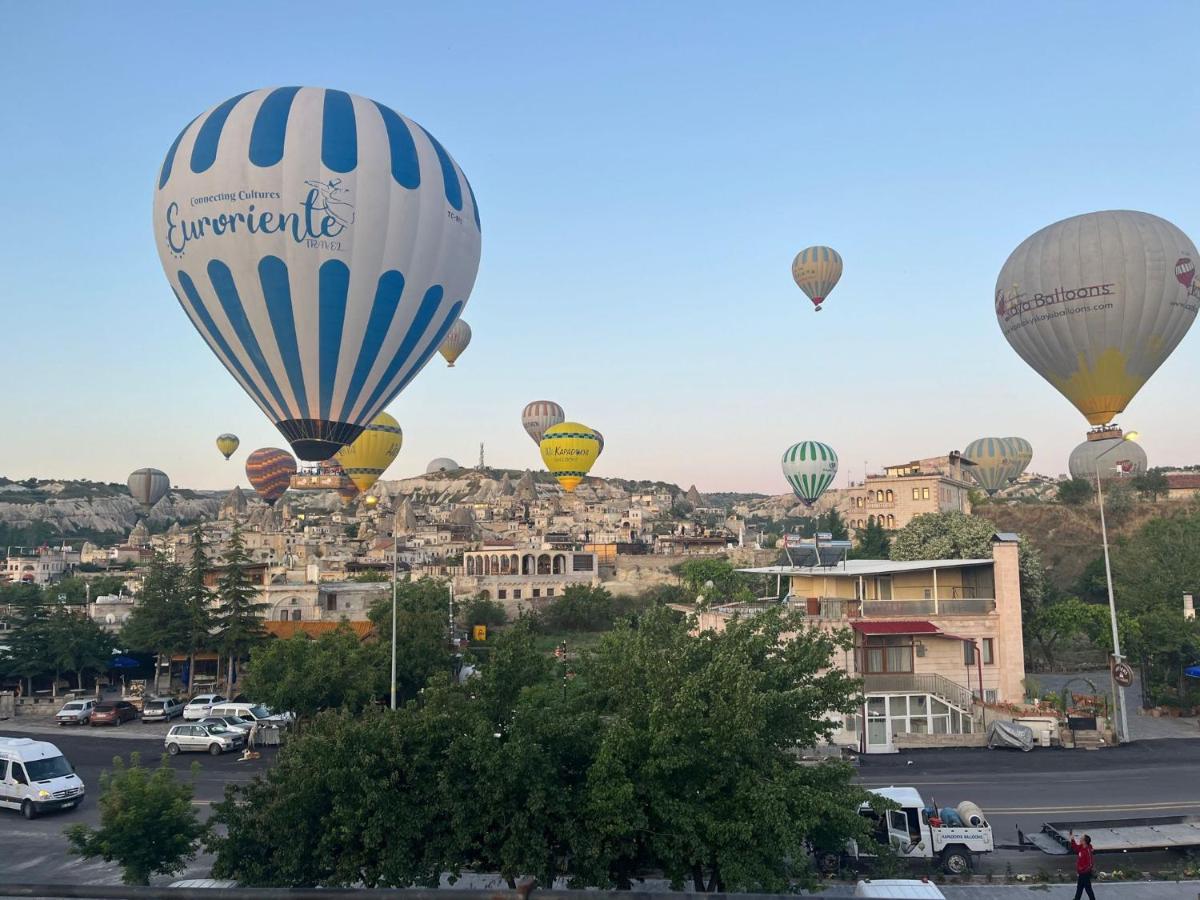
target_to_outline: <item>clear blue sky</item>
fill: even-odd
[[[517,420],[528,399],[552,398],[607,438],[594,474],[668,479],[710,490],[785,491],[777,458],[796,439],[822,439],[839,449],[843,479],[887,463],[962,447],[975,436],[1021,434],[1035,445],[1034,470],[1058,474],[1087,423],[1011,351],[994,321],[994,278],[1011,249],[1036,228],[1069,215],[1105,208],[1137,208],[1166,217],[1200,240],[1194,3],[837,4],[833,3],[292,3],[5,4],[0,81],[6,88],[0,157],[5,203],[0,219],[5,405],[0,432],[0,474],[122,479],[135,466],[159,466],[179,485],[216,488],[243,482],[244,451],[283,440],[211,354],[178,307],[161,271],[151,234],[152,182],[170,141],[195,114],[243,90],[286,83],[337,87],[378,99],[416,119],[441,139],[471,179],[482,212],[484,245],[479,280],[465,313],[475,340],[453,371],[436,358],[390,408],[405,428],[405,446],[389,476],[415,474],[435,455],[473,463],[484,440],[491,465],[539,468],[541,459]],[[1152,464],[1196,463],[1197,334],[1190,334],[1119,420],[1142,431]],[[789,278],[792,254],[813,242],[840,249],[847,272],[819,316]],[[241,434],[244,450],[226,464],[211,443],[221,430]]]

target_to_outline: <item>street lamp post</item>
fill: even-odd
[[[393,527],[393,576],[392,611],[391,658],[390,693],[390,705],[393,712],[397,707],[397,683],[396,660],[397,638],[397,590],[398,568],[398,536]]]
[[[1100,517],[1108,599],[1109,602],[1114,664],[1122,661],[1114,596],[1100,473],[1100,460],[1109,453],[1121,446],[1124,441],[1136,441],[1139,435],[1135,430],[1123,436],[1122,440],[1097,456],[1095,462],[1095,474]],[[1110,664],[1110,676],[1114,698],[1119,710],[1120,728],[1117,737],[1117,744],[1129,741],[1127,714],[1124,687],[1117,684]]]

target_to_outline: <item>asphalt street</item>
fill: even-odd
[[[62,832],[66,826],[80,822],[95,826],[99,820],[98,798],[101,772],[112,768],[113,757],[140,752],[143,764],[156,764],[164,749],[161,735],[167,732],[166,725],[125,725],[118,729],[64,728],[10,728],[11,723],[0,723],[0,737],[25,737],[53,742],[75,767],[88,789],[84,804],[71,811],[50,813],[28,822],[17,811],[0,810],[0,883],[32,882],[57,883],[120,884],[119,867],[97,860],[85,862],[69,854]],[[177,770],[180,778],[194,783],[194,802],[206,817],[213,802],[223,799],[226,785],[247,782],[267,768],[276,751],[267,747],[258,761],[239,762],[239,752],[212,757],[205,753],[187,753],[168,759],[168,765]],[[180,877],[207,877],[211,859],[200,857]],[[192,776],[192,763],[199,763],[199,772]]]

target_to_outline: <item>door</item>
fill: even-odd
[[[0,806],[8,808],[15,808],[18,804],[14,801],[15,787],[10,781],[9,774],[9,765],[8,760],[0,760]]]
[[[868,696],[866,700],[866,725],[864,730],[865,742],[863,749],[864,753],[893,753],[897,751],[893,744],[890,725],[887,714],[887,698],[883,696]]]
[[[31,794],[29,779],[22,763],[13,759],[10,764],[10,772],[6,790],[9,800],[14,806],[19,807],[23,800]]]
[[[917,858],[925,855],[919,833],[914,835],[911,830],[912,823],[906,810],[889,810],[888,815],[888,837],[889,843],[901,856]]]

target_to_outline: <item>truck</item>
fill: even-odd
[[[916,788],[909,786],[890,786],[869,791],[890,801],[898,808],[888,810],[881,815],[869,804],[863,804],[859,810],[860,815],[875,821],[876,841],[881,844],[889,844],[902,859],[937,861],[948,874],[963,874],[969,872],[980,854],[992,852],[995,848],[992,828],[977,805],[968,802],[960,803],[952,815],[948,809],[945,822],[936,805],[927,805]],[[870,856],[868,852],[859,848],[856,841],[851,840],[846,847],[846,855],[855,860]],[[833,868],[841,861],[826,854],[817,859],[822,868]],[[961,823],[950,824],[950,819],[962,819]]]
[[[1028,834],[1017,826],[1018,841],[1021,847],[1032,846],[1050,855],[1065,855],[1071,853],[1069,835],[1073,832],[1078,838],[1085,834],[1091,836],[1093,852],[1097,854],[1172,850],[1179,851],[1200,849],[1200,815],[1174,815],[1118,819],[1048,822],[1043,824],[1039,833]]]

